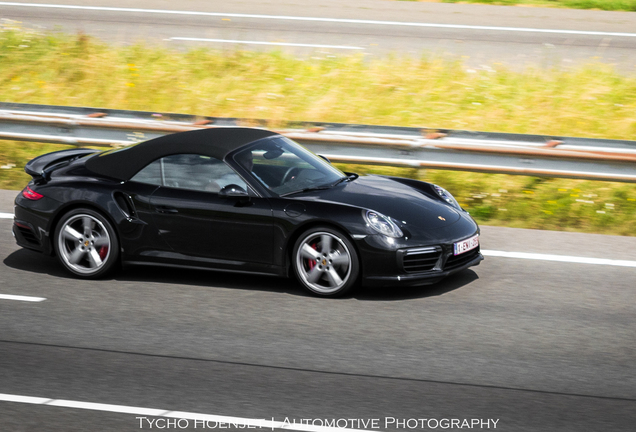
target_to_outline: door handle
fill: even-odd
[[[162,213],[178,213],[178,210],[175,208],[168,207],[162,206],[157,206],[156,209],[157,212]]]

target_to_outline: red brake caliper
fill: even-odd
[[[309,270],[312,270],[316,264],[317,263],[316,260],[309,260],[308,258],[308,262]],[[310,246],[315,250],[317,250],[317,243],[315,243]]]
[[[106,246],[102,246],[99,250],[99,252],[98,252],[101,259],[104,260],[108,252],[108,247]]]

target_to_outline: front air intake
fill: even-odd
[[[480,252],[480,248],[478,246],[477,248],[456,256],[454,255],[449,256],[444,265],[444,271],[452,270],[463,266],[467,264],[478,257]]]
[[[402,266],[404,271],[408,273],[418,273],[433,270],[436,266],[441,256],[441,248],[437,247],[430,247],[428,248],[422,248],[407,250],[402,254]]]

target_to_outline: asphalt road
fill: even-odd
[[[70,9],[13,6],[0,3],[0,19],[17,21],[28,27],[81,32],[119,43],[128,43],[139,40],[182,47],[202,45],[223,49],[280,49],[306,55],[322,56],[357,52],[369,56],[382,56],[392,53],[416,56],[425,55],[464,60],[468,66],[477,68],[502,63],[514,68],[521,68],[529,65],[543,67],[564,67],[597,61],[614,64],[623,72],[636,74],[636,13],[538,8],[532,8],[378,0],[353,0],[345,2],[333,0],[288,0],[284,2],[263,0],[222,1],[218,0],[186,0],[178,2],[163,0],[141,0],[134,2],[119,0],[103,0],[89,4],[80,0],[59,0],[53,4],[139,9],[135,11]],[[503,31],[475,28],[470,26],[510,27],[516,31]],[[222,15],[174,14],[174,10],[218,14]],[[421,23],[461,27],[422,27]],[[283,19],[279,16],[324,20]],[[18,2],[23,4],[42,3],[42,0]],[[540,32],[546,29],[566,31],[554,33]],[[595,35],[588,32],[607,32],[612,34]],[[161,13],[149,13],[148,9],[165,11]],[[618,36],[617,33],[628,33],[633,36]],[[205,41],[184,40],[184,38],[209,40]]]
[[[10,233],[11,219],[0,219],[0,294],[46,297],[42,303],[0,300],[0,393],[260,419],[380,419],[379,429],[358,427],[367,430],[429,430],[428,426],[410,429],[382,423],[387,419],[497,419],[497,431],[631,431],[636,421],[636,334],[634,330],[636,268],[488,257],[482,264],[431,287],[365,290],[339,301],[307,297],[294,282],[282,279],[162,268],[130,268],[106,280],[86,282],[67,276],[54,259],[16,247]],[[483,227],[482,248],[489,249],[636,260],[636,238]],[[0,429],[10,431],[149,430],[135,415],[0,401]],[[13,192],[0,191],[0,212],[10,212]]]

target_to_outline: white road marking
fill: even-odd
[[[360,50],[365,49],[361,47],[347,46],[331,45],[309,44],[296,43],[274,42],[251,41],[239,40],[212,39],[202,38],[178,37],[173,37],[169,40],[194,41],[228,43],[248,44],[265,45],[288,46],[303,47],[326,48],[341,49]]]
[[[18,301],[35,302],[40,302],[46,300],[46,298],[38,297],[27,296],[13,295],[0,294],[0,300],[4,299],[5,300],[14,300]]]
[[[10,219],[14,218],[14,215],[11,213],[4,213],[0,212],[0,219]]]
[[[512,258],[538,260],[573,263],[616,266],[627,267],[636,267],[636,261],[604,259],[571,256],[518,252],[511,252],[488,250],[481,250],[481,253],[486,256]]]
[[[177,411],[138,407],[67,400],[52,399],[0,393],[0,401],[9,402],[32,404],[81,409],[148,416],[203,421],[246,428],[254,428],[281,429],[312,432],[370,432],[365,430],[357,429],[313,425],[261,419],[257,419]]]
[[[574,30],[549,29],[514,27],[484,26],[449,24],[410,22],[349,19],[271,15],[208,12],[128,8],[48,4],[5,2],[0,2],[0,5],[26,7],[67,9],[135,13],[144,13],[161,14],[207,16],[264,19],[342,23],[369,25],[381,25],[439,28],[498,31],[582,35],[622,37],[636,37],[636,33],[609,32]]]
[[[73,408],[89,410],[111,412],[129,414],[133,414],[151,416],[161,416],[169,412],[166,410],[154,409],[148,408],[119,405],[95,403],[69,400],[50,400],[44,403],[45,405],[67,408]]]
[[[4,401],[21,403],[38,404],[44,404],[52,400],[47,398],[43,398],[27,396],[16,395],[4,394],[0,393],[0,401]]]

